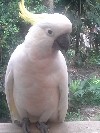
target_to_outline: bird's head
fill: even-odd
[[[45,14],[35,14],[31,13],[25,8],[23,0],[22,1],[20,4],[20,12],[21,10],[20,16],[25,20],[29,22],[33,25],[30,29],[28,35],[27,33],[26,40],[30,41],[29,40],[29,38],[31,43],[35,42],[37,39],[38,41],[36,45],[41,45],[38,47],[45,49],[45,48],[50,49],[48,48],[55,50],[59,50],[59,49],[61,50],[62,49],[66,51],[68,49],[69,41],[69,34],[71,33],[72,29],[72,24],[69,19],[65,16],[61,14],[57,13],[51,14],[43,13]]]

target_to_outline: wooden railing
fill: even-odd
[[[74,121],[72,122],[66,122],[59,124],[49,124],[49,133],[100,133],[100,121]],[[0,133],[23,133],[21,128],[17,127],[17,126],[10,123],[0,123]],[[34,126],[36,125],[31,125],[30,127],[31,133],[40,133],[39,130]]]

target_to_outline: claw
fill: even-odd
[[[30,122],[28,118],[24,118],[22,121],[22,125],[23,131],[25,133],[31,133],[29,129]]]
[[[36,126],[40,131],[42,133],[49,133],[49,130],[47,125],[43,122],[38,122],[37,121]]]
[[[22,127],[22,123],[20,121],[16,120],[14,120],[14,125],[15,123],[18,127]]]

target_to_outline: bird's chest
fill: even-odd
[[[47,110],[48,104],[50,108],[48,108],[48,110],[53,108],[57,108],[58,104],[59,94],[58,86],[59,82],[59,69],[57,69],[55,62],[46,61],[42,62],[44,61],[40,62],[35,62],[31,64],[29,63],[27,63],[20,65],[21,63],[16,68],[14,73],[16,78],[13,80],[15,80],[14,85],[15,85],[14,90],[14,96],[17,106],[22,108],[22,106],[26,109],[27,107],[27,112],[30,112],[30,114],[35,114],[39,115],[43,110]]]
[[[36,114],[41,113],[40,112],[39,110],[44,111],[42,110],[46,110],[48,104],[51,108],[56,108],[54,107],[58,105],[59,94],[58,89],[58,77],[56,73],[47,73],[47,69],[46,71],[41,71],[43,70],[36,72],[38,73],[34,73],[34,71],[31,71],[27,70],[27,72],[23,74],[22,72],[22,76],[20,75],[22,78],[18,80],[17,87],[15,91],[16,91],[15,93],[18,101],[16,101],[19,106],[21,105],[23,105],[23,108],[27,108],[27,112],[30,112],[30,114]],[[35,109],[38,109],[39,112],[37,113],[37,110]],[[23,103],[21,104],[19,105],[19,103]]]
[[[26,66],[24,63],[22,68],[22,66],[19,66],[19,70],[17,70],[18,68],[18,66],[15,73],[16,77],[15,82],[16,92],[17,90],[16,95],[18,91],[18,96],[20,93],[20,97],[24,97],[23,96],[29,99],[34,96],[34,100],[37,99],[35,100],[39,99],[36,97],[40,97],[40,98],[45,100],[46,99],[48,95],[53,95],[53,93],[57,93],[58,83],[59,85],[59,79],[58,70],[56,68],[56,64],[55,66],[54,62],[44,61],[46,62],[35,62],[32,64],[27,63]]]
[[[35,84],[43,86],[45,85],[46,86],[54,85],[55,80],[59,79],[58,78],[57,75],[58,77],[59,69],[58,70],[57,66],[56,62],[48,60],[46,61],[41,61],[35,62],[31,64],[31,63],[24,64],[21,66],[17,67],[18,69],[16,73],[17,76],[22,78],[16,78],[19,79],[23,84],[24,85],[25,83],[30,85],[34,84],[35,86]]]

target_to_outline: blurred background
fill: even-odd
[[[25,0],[25,5],[28,10],[34,13],[49,13],[58,12],[63,14],[67,16],[71,21],[73,25],[73,30],[70,36],[70,44],[69,49],[64,55],[66,59],[66,62],[68,66],[69,80],[69,108],[67,116],[66,114],[66,119],[67,121],[74,120],[100,120],[100,0]],[[5,97],[4,90],[4,77],[6,69],[7,64],[11,54],[16,47],[18,45],[23,42],[24,38],[28,31],[31,25],[27,23],[24,22],[19,16],[19,9],[18,4],[19,0],[0,0],[0,122],[10,122],[10,116]]]

